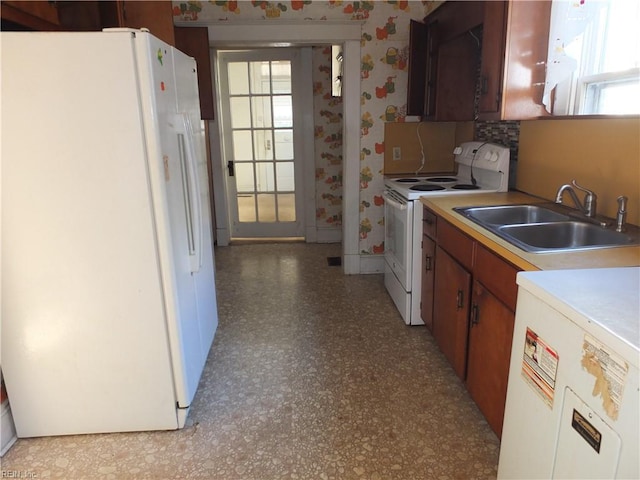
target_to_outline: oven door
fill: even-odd
[[[386,263],[401,284],[405,292],[411,292],[411,273],[413,225],[413,202],[405,199],[392,190],[385,190],[383,194],[385,205],[385,247],[384,254]]]

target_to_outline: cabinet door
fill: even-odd
[[[478,103],[478,117],[482,120],[520,120],[549,115],[542,104],[542,97],[545,81],[551,2],[546,0],[516,1],[484,1],[485,6],[483,26],[480,97]]]
[[[148,28],[152,34],[170,45],[175,46],[175,40],[173,20],[173,11],[171,1],[166,0],[148,1],[114,0],[116,1],[100,1],[99,4],[103,27],[115,27]]]
[[[44,31],[61,30],[57,3],[48,1],[18,1],[2,0],[0,12],[3,23],[3,30],[37,30]]]
[[[508,378],[515,314],[490,293],[477,279],[473,284],[473,291],[469,337],[466,384],[470,395],[481,411],[496,434],[501,437]]]
[[[502,93],[502,85],[504,65],[506,34],[507,2],[502,1],[485,2],[485,11],[483,29],[481,64],[480,93],[478,107],[478,113],[487,118],[499,119],[501,111]]]
[[[176,46],[179,50],[196,59],[198,71],[198,86],[200,101],[201,118],[204,120],[214,120],[213,84],[211,74],[211,69],[209,47],[208,31],[207,27],[175,27],[174,30]]]
[[[427,49],[427,25],[411,19],[410,24],[410,55],[408,69],[407,110],[407,115],[412,115],[423,116],[425,107],[425,100],[428,50]]]
[[[459,264],[442,249],[438,246],[436,250],[436,258],[434,300],[433,335],[441,350],[452,366],[457,375],[464,381],[466,370],[466,363],[470,292],[471,284],[471,274]]]
[[[420,303],[421,311],[421,317],[427,328],[433,332],[433,312],[434,296],[435,274],[435,263],[436,245],[434,241],[426,235],[423,235],[422,246],[422,272],[421,299]]]
[[[542,102],[546,76],[546,65],[548,50],[550,16],[552,1],[512,1],[509,4],[507,37],[505,53],[506,64],[504,69],[502,119],[507,120],[518,120],[543,116],[549,116]]]
[[[479,59],[478,45],[470,34],[462,34],[450,40],[440,44],[438,50],[437,81],[437,94],[435,104],[436,120],[443,121],[468,121],[474,119],[474,103],[476,79]]]

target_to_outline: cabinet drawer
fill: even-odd
[[[482,246],[478,245],[476,249],[476,254],[473,271],[474,278],[481,282],[487,289],[509,308],[515,312],[517,293],[516,275],[520,270]]]
[[[436,239],[437,227],[437,216],[432,212],[425,207],[423,210],[423,234],[429,237],[434,240]]]
[[[445,250],[463,266],[470,271],[472,270],[474,250],[475,243],[473,240],[458,229],[444,220],[440,219],[437,232],[437,239],[439,246]]]

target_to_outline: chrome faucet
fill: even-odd
[[[625,196],[620,196],[617,198],[618,206],[618,210],[616,220],[616,231],[621,232],[625,230],[626,209],[628,198]]]
[[[555,202],[562,205],[562,199],[564,191],[568,191],[576,207],[587,217],[595,217],[596,214],[597,198],[596,194],[592,191],[578,185],[575,179],[571,181],[571,185],[567,184],[561,186],[557,193]],[[585,193],[584,206],[580,201],[577,196],[574,188],[579,190]]]

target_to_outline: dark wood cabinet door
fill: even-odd
[[[408,70],[407,109],[407,115],[412,115],[423,116],[425,107],[426,80],[427,70],[427,58],[428,54],[427,45],[427,25],[411,19],[410,24],[410,46]]]
[[[485,118],[492,118],[499,119],[501,113],[502,91],[502,85],[505,55],[507,6],[507,1],[491,1],[485,3],[483,30],[481,62],[480,93],[478,105],[478,113],[483,114]]]
[[[441,248],[436,247],[436,258],[434,300],[433,335],[439,347],[452,366],[456,374],[464,381],[466,372],[467,339],[470,302],[471,274],[460,265]]]
[[[433,312],[434,296],[435,274],[436,252],[436,245],[434,241],[426,235],[423,235],[422,246],[422,254],[421,299],[420,305],[421,309],[421,317],[427,328],[433,332]]]
[[[487,290],[477,279],[473,284],[473,293],[470,320],[466,386],[470,395],[481,411],[496,434],[501,437],[509,369],[515,314]]]
[[[196,59],[198,71],[198,85],[200,101],[201,118],[204,120],[214,120],[213,82],[212,81],[208,31],[208,27],[174,27],[175,39],[175,45],[179,50]]]
[[[505,55],[503,104],[501,120],[519,120],[549,116],[542,102],[546,76],[546,66],[548,51],[549,31],[551,8],[552,2],[544,0],[535,0],[522,2],[512,0],[509,4],[508,21],[509,19],[507,44]]]
[[[544,0],[533,0],[524,2],[512,1],[485,1],[483,28],[480,95],[478,103],[478,117],[482,120],[521,120],[549,115],[542,104],[546,70],[551,2]]]
[[[408,72],[407,107],[407,115],[413,115],[420,116],[423,120],[435,118],[437,74],[437,46],[435,38],[436,34],[437,22],[423,23],[411,19],[410,24],[410,54]]]
[[[143,1],[121,0],[99,1],[100,15],[102,19],[103,27],[115,27],[148,28],[152,34],[170,45],[175,46],[175,40],[173,20],[173,11],[171,1],[165,0]]]
[[[20,1],[6,0],[1,2],[2,14],[2,19],[11,21],[34,30],[56,30],[60,28],[60,22],[57,2],[45,1]]]
[[[437,86],[437,92],[435,110],[436,120],[443,121],[469,121],[474,119],[474,103],[476,79],[479,60],[479,47],[471,35],[465,33],[438,45]]]

